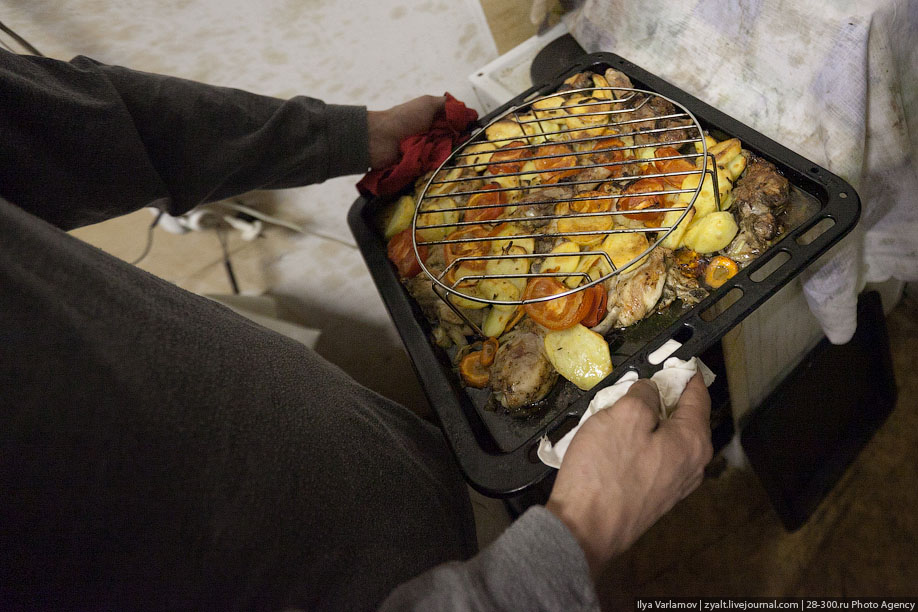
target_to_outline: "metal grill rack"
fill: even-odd
[[[692,113],[673,100],[646,90],[617,87],[588,87],[552,93],[511,108],[474,133],[466,143],[454,151],[428,181],[420,195],[412,223],[415,253],[437,294],[483,338],[484,333],[446,296],[450,295],[484,305],[515,306],[560,298],[604,282],[640,261],[665,240],[683,220],[705,186],[705,174],[710,175],[718,211],[721,207],[715,157],[708,153],[703,130]],[[499,240],[502,245],[538,240],[542,245],[558,243],[561,238],[587,246],[576,255],[602,259],[605,273],[595,279],[586,271],[555,271],[550,262],[573,254],[492,248]],[[524,283],[535,277],[552,277],[567,282],[565,292],[528,299],[519,296],[488,297],[475,290],[483,279],[507,279]],[[626,263],[615,264],[608,252],[597,245],[611,234],[645,234],[649,247]],[[422,251],[440,245],[454,253],[441,268],[426,263]],[[626,221],[645,210],[644,218],[678,210],[682,213],[668,224]],[[620,206],[623,199],[636,196],[656,200],[651,208],[629,209]],[[660,170],[658,163],[686,159],[694,168],[668,172]],[[663,187],[629,193],[628,188],[643,179],[658,179]],[[697,187],[679,188],[666,178],[693,175],[697,176]],[[677,148],[692,144],[693,152],[657,156],[656,149],[665,146]],[[604,167],[609,176],[580,178],[573,174]],[[517,262],[519,270],[503,270],[487,263],[503,260]],[[472,205],[468,204],[478,194],[489,194],[499,202]],[[539,197],[558,187],[572,190],[568,197]],[[546,153],[542,147],[564,145],[570,150]],[[483,218],[467,219],[470,210],[478,216],[491,209],[501,209]],[[479,228],[474,236],[462,236],[475,226],[491,230],[485,234]],[[512,166],[531,162],[542,165],[525,169]],[[587,185],[599,185],[603,192],[592,189],[577,193]],[[596,161],[597,153],[619,158]],[[649,137],[658,142],[634,142]],[[476,151],[476,144],[491,151]],[[503,231],[494,229],[503,222]],[[533,229],[534,222],[544,227]],[[501,159],[492,159],[500,151]]]

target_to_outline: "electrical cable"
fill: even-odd
[[[220,204],[248,215],[259,220],[286,228],[299,233],[307,233],[302,227],[292,222],[268,215],[236,201],[227,201]]]
[[[240,293],[238,285],[231,262],[225,234],[221,227],[215,228],[223,253],[224,266],[233,292],[236,296]]]
[[[336,237],[311,230],[307,230],[300,226],[292,222],[265,214],[255,209],[235,201],[226,201],[218,203],[220,205],[235,210],[265,222],[289,229],[298,233],[305,235],[310,235],[341,244],[350,248],[354,248],[354,244]]]
[[[154,234],[154,229],[157,225],[162,217],[165,211],[160,208],[154,220],[150,225],[148,229],[147,240],[145,248],[139,257],[130,263],[132,265],[136,265],[144,259],[149,253],[152,247]]]
[[[46,56],[25,39],[10,28],[0,21],[0,30],[12,37],[18,43],[26,49],[32,54],[42,57]]]

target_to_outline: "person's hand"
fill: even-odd
[[[689,382],[670,418],[661,422],[658,416],[659,398],[654,382],[647,380],[638,380],[619,401],[589,418],[575,435],[566,453],[546,508],[562,520],[582,546],[594,577],[611,558],[627,549],[664,514],[701,484],[705,466],[712,457],[710,426],[710,397],[700,375],[696,374]]]
[[[419,97],[384,111],[368,111],[368,117],[370,162],[373,169],[383,168],[397,161],[399,143],[405,137],[424,132],[429,128],[437,112],[442,109],[445,103],[445,96],[426,96]]]

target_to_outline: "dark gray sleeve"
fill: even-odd
[[[285,100],[102,64],[82,56],[67,62],[30,56],[20,56],[0,50],[0,196],[64,229],[100,221],[154,203],[175,216],[205,202],[218,200],[258,188],[285,188],[320,182],[332,177],[366,171],[369,164],[366,108],[332,105],[308,97]]]
[[[469,561],[448,563],[437,567],[398,587],[383,603],[381,612],[430,611],[506,611],[537,610],[598,611],[599,605],[584,553],[566,526],[544,507],[538,506],[528,510],[493,543]]]

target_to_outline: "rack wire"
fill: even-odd
[[[515,306],[561,298],[604,282],[625,270],[634,269],[678,227],[695,203],[710,176],[717,209],[721,208],[715,158],[708,152],[702,128],[692,113],[673,100],[650,91],[623,87],[586,87],[548,94],[509,109],[478,130],[434,172],[420,193],[412,222],[413,248],[424,272],[433,282],[433,290],[480,335],[484,336],[448,295],[482,305]],[[537,277],[550,277],[566,283],[564,292],[526,299],[521,295],[489,296],[480,292],[481,280],[514,280],[519,287]],[[616,264],[601,243],[614,234],[644,234],[649,245],[625,263]],[[562,271],[555,264],[575,254],[569,251],[552,252],[552,247],[568,240],[586,248],[575,255],[604,262],[603,273],[590,276],[590,270]],[[428,265],[422,252],[439,246],[448,254],[440,265]],[[666,166],[678,160],[689,161],[676,170],[666,172]],[[673,147],[677,152],[656,153],[660,147]],[[636,208],[628,208],[626,199],[639,200]],[[680,211],[677,219],[665,214]],[[527,243],[534,248],[513,247]],[[689,153],[678,151],[691,145]]]

